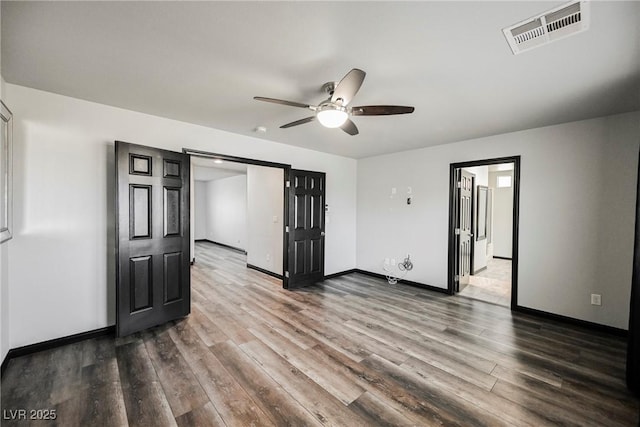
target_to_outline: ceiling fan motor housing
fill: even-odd
[[[327,93],[330,97],[332,96],[338,83],[339,82],[326,82],[321,88],[322,91]]]

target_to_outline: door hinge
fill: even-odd
[[[460,235],[460,228],[455,228],[454,233],[456,235]]]
[[[291,277],[289,276],[289,272],[287,271],[285,271],[284,276],[287,278]]]
[[[289,226],[285,226],[285,232],[288,233],[289,233]]]
[[[286,188],[290,188],[290,181],[286,181]]]
[[[454,280],[455,282],[459,282],[460,277],[458,276],[460,275],[455,275]]]
[[[462,188],[462,184],[461,181],[458,181],[457,184],[457,188]]]

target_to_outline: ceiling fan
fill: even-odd
[[[340,83],[329,82],[322,85],[322,90],[329,94],[329,98],[318,105],[313,105],[296,102],[264,97],[254,97],[255,100],[308,109],[316,114],[281,126],[279,128],[287,128],[311,122],[317,119],[323,126],[330,128],[340,128],[350,135],[356,135],[360,132],[349,116],[368,116],[387,115],[406,114],[414,112],[414,107],[406,106],[380,105],[349,107],[349,105],[363,83],[366,73],[359,69],[354,68],[344,76]]]

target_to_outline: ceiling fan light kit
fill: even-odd
[[[321,88],[329,94],[329,98],[318,105],[313,105],[273,98],[259,97],[254,97],[255,100],[312,110],[316,115],[279,126],[283,129],[311,122],[317,119],[320,124],[328,128],[340,128],[345,132],[353,136],[359,133],[358,129],[353,121],[349,117],[353,115],[363,116],[408,114],[414,112],[414,107],[386,105],[350,107],[348,105],[360,88],[366,75],[364,71],[354,68],[338,83],[330,82],[324,84]]]
[[[323,104],[325,105],[320,105],[316,111],[316,116],[319,122],[324,126],[328,128],[337,128],[341,126],[345,123],[349,116],[346,108],[340,106],[328,104]]]

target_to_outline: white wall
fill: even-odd
[[[476,224],[473,231],[474,251],[473,269],[472,273],[481,270],[487,266],[487,239],[478,240],[476,239],[477,231],[477,206],[478,200],[477,185],[488,186],[489,175],[488,166],[478,166],[476,167],[463,168],[467,171],[475,175],[475,182],[473,190],[474,199],[472,213],[474,217],[474,224]]]
[[[247,176],[245,174],[222,179],[209,181],[206,184],[206,205],[205,209],[206,221],[206,239],[244,250],[247,248]]]
[[[9,305],[9,281],[8,277],[9,267],[8,263],[10,240],[0,245],[0,363],[4,360],[10,348]],[[13,110],[10,104],[5,98],[5,81],[2,76],[1,53],[0,51],[0,99],[6,104],[9,109]],[[0,23],[1,21],[1,13],[0,15]]]
[[[521,155],[521,172],[518,297],[518,305],[624,329],[627,329],[631,278],[635,214],[636,182],[640,136],[640,111],[506,134],[364,159],[358,162],[357,247],[357,267],[381,273],[381,260],[389,253],[411,253],[415,267],[406,278],[446,289],[447,283],[449,164],[457,162]],[[408,206],[389,198],[389,188],[413,186],[413,203]],[[590,293],[602,293],[602,306],[590,306]]]
[[[8,263],[10,240],[0,245],[0,363],[4,360],[10,348],[11,348],[10,343],[9,292],[9,281],[8,276],[9,268]]]
[[[18,86],[7,83],[4,94],[14,112],[15,150],[14,236],[9,257],[10,307],[10,344],[13,348],[112,325],[115,321],[114,204],[114,143],[116,139],[178,151],[183,147],[289,164],[296,168],[327,172],[327,198],[332,206],[332,221],[327,226],[325,270],[329,274],[355,268],[355,212],[357,162],[353,159],[322,153],[121,109]]]
[[[193,205],[193,219],[192,223],[193,233],[193,238],[198,240],[207,238],[207,215],[206,211],[207,201],[207,181],[194,181],[193,190],[193,196],[194,200]]]
[[[247,171],[248,228],[248,234],[247,263],[281,275],[283,271],[282,265],[283,261],[282,255],[283,249],[283,193],[284,171],[281,169],[249,165]]]
[[[493,235],[492,241],[493,247],[493,255],[498,257],[507,258],[512,258],[513,213],[513,170],[509,171],[489,172],[489,181],[490,185],[493,190],[493,225],[492,229]],[[497,188],[497,176],[511,176],[512,182],[512,187]]]

